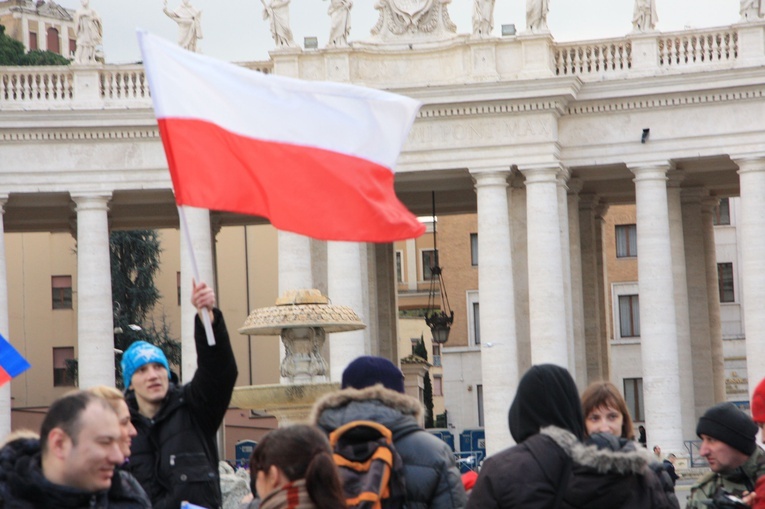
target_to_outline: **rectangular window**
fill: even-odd
[[[616,239],[616,254],[617,258],[632,257],[637,257],[636,224],[630,224],[628,225],[616,225],[615,229]]]
[[[403,253],[400,251],[395,251],[395,262],[396,280],[399,284],[403,282]]]
[[[642,378],[628,378],[623,380],[624,386],[624,394],[627,407],[634,421],[645,421],[643,399],[643,383]]]
[[[431,280],[433,277],[432,270],[436,264],[435,255],[436,257],[436,250],[422,250],[422,268],[423,280],[426,281]]]
[[[623,338],[640,336],[639,305],[639,299],[638,295],[622,295],[618,297],[620,330],[620,336]]]
[[[433,380],[433,396],[443,396],[443,383],[442,376],[440,375],[434,375]]]
[[[733,263],[717,263],[718,273],[718,281],[720,302],[723,303],[735,302],[733,271]]]
[[[53,371],[54,387],[67,387],[75,385],[73,378],[67,373],[67,360],[74,360],[74,347],[53,347]]]
[[[713,220],[715,225],[730,225],[730,205],[729,198],[721,198],[718,205],[715,209],[715,212]]]
[[[433,366],[437,367],[441,367],[441,345],[437,344],[433,343],[435,344],[432,344],[432,352]]]
[[[478,233],[470,233],[471,259],[471,266],[478,266]]]
[[[52,309],[72,309],[72,276],[51,276],[52,296]]]
[[[484,415],[483,392],[483,387],[479,383],[476,387],[477,402],[478,424],[479,427],[484,427]]]
[[[479,303],[475,301],[472,305],[473,321],[474,343],[476,345],[481,345],[480,324],[480,318]]]
[[[181,273],[177,271],[177,305],[180,306],[181,304]]]
[[[76,40],[74,39],[69,39],[69,58],[73,57],[76,51]]]
[[[37,33],[33,32],[29,32],[29,49],[30,51],[34,51],[38,49],[38,42]]]

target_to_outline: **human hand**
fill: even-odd
[[[211,288],[204,282],[197,283],[193,278],[192,280],[192,294],[191,301],[200,314],[200,319],[202,316],[201,314],[203,309],[207,309],[212,322],[214,316],[211,309],[215,306],[215,294],[212,288]]]

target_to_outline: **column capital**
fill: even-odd
[[[506,187],[509,185],[508,180],[511,175],[512,171],[510,167],[502,168],[486,168],[471,170],[469,170],[474,183],[475,188],[487,186],[501,186]]]
[[[555,164],[542,165],[519,168],[519,170],[525,178],[526,185],[536,183],[553,182],[557,183],[561,172],[565,172],[566,178],[568,177],[568,170],[564,168],[560,163]]]
[[[632,172],[635,177],[634,181],[651,180],[662,180],[666,181],[668,178],[667,174],[674,166],[669,162],[653,162],[651,163],[628,165],[628,169]]]
[[[702,214],[712,214],[719,205],[720,197],[712,196],[708,196],[700,199],[701,205],[701,210]]]
[[[590,211],[594,212],[601,202],[600,196],[594,193],[579,193],[579,209],[583,211]]]
[[[583,187],[583,180],[579,178],[570,178],[568,182],[568,188],[569,194],[575,195],[579,195]]]
[[[765,154],[757,154],[755,155],[732,158],[733,162],[739,167],[738,174],[754,172],[765,172]]]
[[[70,195],[71,199],[75,202],[75,210],[79,212],[85,210],[108,210],[108,204],[112,197],[112,192],[93,191],[95,192],[71,192]]]
[[[675,169],[676,168],[670,168],[667,172],[667,177],[668,181],[667,186],[674,188],[679,188],[684,179],[686,175],[684,171]]]
[[[709,197],[709,190],[703,187],[693,187],[691,188],[683,188],[681,191],[681,203],[699,203],[703,200]]]

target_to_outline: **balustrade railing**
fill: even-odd
[[[697,31],[686,33],[663,34],[659,36],[658,46],[659,54],[659,64],[664,67],[673,67],[695,65],[718,62],[734,61],[738,56],[738,32],[732,28],[712,31]]]
[[[742,24],[720,28],[687,30],[669,33],[632,34],[619,38],[563,43],[552,43],[550,49],[553,59],[548,72],[557,76],[577,76],[586,81],[624,78],[633,73],[645,74],[672,72],[695,72],[703,68],[732,68],[740,65],[739,56],[750,65],[762,65],[765,61],[765,52],[761,44],[765,23],[748,25]],[[58,66],[44,67],[0,67],[0,109],[92,108],[97,107],[108,108],[150,108],[150,94],[144,70],[140,64],[108,65],[97,67]],[[241,63],[237,65],[269,74],[273,71],[273,61]],[[528,43],[522,38],[498,39],[497,44],[508,45]]]
[[[555,74],[560,76],[569,75],[603,75],[626,71],[632,67],[631,43],[626,39],[612,39],[582,43],[555,44],[554,52]]]
[[[131,66],[108,67],[103,69],[100,73],[101,96],[106,100],[133,99],[150,99],[150,92],[143,66],[139,65],[133,65]]]
[[[12,104],[17,103],[37,103],[41,102],[52,103],[58,102],[63,103],[69,101],[73,98],[73,74],[70,68],[63,67],[5,67],[0,69],[0,103]]]

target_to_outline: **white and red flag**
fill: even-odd
[[[139,30],[138,36],[159,128],[171,175],[177,204],[267,217],[276,228],[320,239],[367,242],[388,242],[421,236],[425,227],[398,199],[394,190],[394,166],[420,104],[413,99],[387,92],[345,84],[300,80],[261,73],[184,50],[154,35]]]

